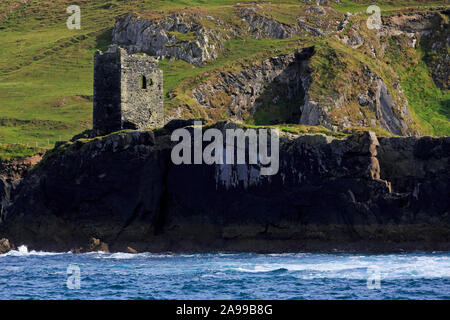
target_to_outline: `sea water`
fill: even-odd
[[[270,254],[230,253],[182,254],[157,254],[145,253],[137,254],[117,253],[109,254],[100,252],[81,254],[28,251],[23,245],[19,250],[0,255],[0,299],[450,299],[450,252],[389,254],[301,253]]]

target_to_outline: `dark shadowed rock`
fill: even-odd
[[[23,243],[34,249],[66,251],[72,248],[85,247],[91,237],[108,244],[111,251],[127,251],[129,247],[139,252],[228,250],[269,252],[315,250],[450,250],[449,191],[450,138],[377,138],[373,133],[365,132],[339,139],[323,135],[282,135],[280,139],[280,171],[274,176],[260,176],[259,165],[173,165],[170,156],[172,145],[169,134],[162,133],[155,135],[146,131],[130,131],[64,145],[48,153],[43,160],[22,182],[0,226],[0,235],[18,243]],[[214,126],[221,131],[239,126],[228,123],[219,123]]]
[[[18,186],[21,180],[34,165],[39,162],[42,158],[42,154],[37,154],[33,156],[16,159],[9,161],[0,161],[0,224],[2,221],[7,207],[10,203],[11,198],[13,198],[16,187]]]

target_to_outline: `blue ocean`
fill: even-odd
[[[360,254],[289,253],[283,254],[219,253],[197,254],[162,254],[92,253],[82,254],[39,252],[30,251],[24,246],[0,256],[0,299],[450,299],[450,253]]]

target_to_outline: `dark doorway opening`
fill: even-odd
[[[147,80],[145,76],[141,76],[141,89],[147,89]]]

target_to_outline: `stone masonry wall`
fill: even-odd
[[[128,55],[125,50],[117,46],[111,46],[106,53],[95,53],[94,74],[94,96],[93,127],[97,134],[102,135],[123,129],[147,129],[163,126],[163,79],[162,72],[158,67],[157,60],[146,55]]]
[[[96,52],[94,60],[94,88],[93,111],[93,127],[99,134],[116,131],[121,129],[121,113],[120,106],[121,102],[120,67],[120,56],[113,52],[106,52],[103,54]]]
[[[139,129],[159,127],[163,125],[163,79],[162,70],[158,69],[157,60],[148,56],[126,55],[122,55],[121,61],[122,69],[121,81],[122,91],[122,103],[121,107],[122,113],[122,124],[123,128],[134,129]],[[142,88],[142,81],[145,81],[145,88]]]

